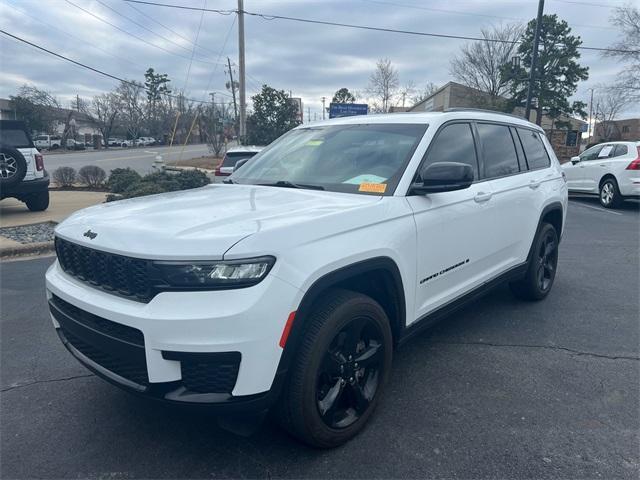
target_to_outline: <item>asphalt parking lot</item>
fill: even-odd
[[[378,411],[364,432],[349,444],[332,451],[318,451],[301,446],[268,422],[254,437],[239,437],[219,429],[211,418],[134,398],[95,377],[77,363],[61,345],[48,318],[42,277],[53,257],[2,263],[1,268],[0,437],[0,477],[5,478],[302,478],[637,478],[640,474],[640,203],[630,201],[619,211],[602,210],[595,199],[572,199],[554,289],[544,302],[526,304],[517,301],[502,287],[420,336],[396,353],[391,381]]]

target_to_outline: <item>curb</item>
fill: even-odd
[[[53,252],[55,250],[53,240],[48,242],[32,243],[0,248],[0,259],[4,260],[13,257],[32,255],[40,255]]]

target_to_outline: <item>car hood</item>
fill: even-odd
[[[184,260],[221,259],[227,250],[243,239],[264,230],[278,229],[364,207],[377,202],[382,197],[275,187],[244,185],[222,185],[218,184],[196,189],[124,200],[93,206],[75,213],[56,227],[55,232],[57,236],[88,247],[139,258]]]

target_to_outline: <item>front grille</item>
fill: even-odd
[[[85,311],[69,303],[54,295],[53,294],[51,301],[60,311],[67,315],[77,322],[87,327],[116,339],[125,342],[144,348],[144,337],[141,330],[111,321]]]
[[[133,258],[109,253],[88,248],[56,237],[55,246],[58,259],[63,270],[68,274],[92,286],[136,300],[147,302],[153,297],[150,276],[151,261]]]
[[[116,374],[137,384],[145,386],[148,385],[148,376],[145,362],[122,358],[106,352],[95,346],[88,344],[67,330],[63,329],[64,335],[71,345],[77,350],[94,362],[108,370]]]
[[[240,354],[237,354],[238,359],[221,361],[211,360],[198,360],[186,359],[181,361],[182,382],[188,390],[198,393],[231,393],[236,383],[240,361]]]

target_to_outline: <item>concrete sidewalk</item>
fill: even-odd
[[[0,228],[9,227],[18,227],[49,222],[58,223],[76,211],[86,207],[104,202],[107,194],[103,192],[69,191],[50,191],[50,204],[48,210],[41,212],[30,212],[24,203],[12,198],[5,199],[0,202]],[[18,255],[24,255],[45,253],[53,250],[53,241],[23,243],[0,235],[0,258]]]

